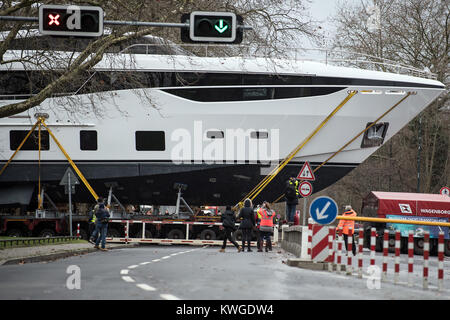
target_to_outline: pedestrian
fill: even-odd
[[[244,202],[244,207],[240,211],[238,219],[242,219],[239,227],[242,231],[242,252],[244,252],[245,245],[246,241],[248,246],[247,252],[252,252],[251,247],[252,229],[254,228],[255,224],[255,219],[253,207],[252,203],[250,199],[246,199]]]
[[[286,213],[286,220],[287,220],[289,224],[294,224],[294,219],[297,203],[298,205],[298,199],[299,193],[298,188],[299,184],[298,180],[294,177],[292,176],[286,183],[285,189]]]
[[[106,244],[106,237],[108,222],[110,215],[107,209],[103,203],[100,203],[98,211],[97,209],[96,216],[97,220],[96,227],[94,234],[97,234],[97,239],[96,239],[94,248],[95,248],[99,249],[103,251],[108,251],[105,246]],[[101,247],[99,248],[100,240],[101,242]]]
[[[351,236],[352,238],[352,250],[354,257],[356,254],[356,246],[354,236],[355,221],[353,220],[340,220],[336,230],[339,230],[340,227],[342,227],[342,231],[344,239],[344,242],[346,250],[348,250],[347,245],[348,247],[348,237]],[[352,209],[351,205],[346,205],[343,214],[343,216],[355,217],[357,216],[356,212]]]
[[[257,248],[258,252],[259,252],[261,248],[259,238],[260,240],[260,231],[258,221],[258,212],[261,206],[259,204],[255,209],[254,211],[255,217],[256,226],[254,230],[255,230],[255,234],[257,241]]]
[[[227,206],[225,211],[221,216],[221,220],[224,230],[224,238],[222,247],[219,252],[225,252],[225,251],[227,240],[231,240],[230,241],[238,250],[238,252],[242,251],[242,247],[239,246],[236,242],[234,238],[234,234],[233,234],[236,229],[236,225],[235,215],[233,211],[231,210],[231,206]]]
[[[262,252],[264,245],[264,241],[266,241],[265,251],[267,252],[272,249],[271,237],[274,231],[274,226],[276,222],[276,218],[275,211],[271,210],[269,203],[266,201],[264,201],[263,205],[258,211],[258,222],[260,233],[260,239],[259,237],[260,246],[258,252]]]
[[[98,232],[96,232],[96,225],[97,219],[96,214],[99,208],[100,204],[103,204],[104,202],[103,198],[99,197],[96,204],[93,209],[90,213],[88,220],[89,240],[90,243],[95,244],[96,240],[97,240]]]

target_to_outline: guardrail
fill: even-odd
[[[58,237],[51,237],[29,238],[24,238],[8,239],[4,239],[0,240],[0,248],[7,248],[9,243],[9,247],[12,247],[15,243],[18,247],[20,245],[24,245],[52,243],[62,242],[74,240],[78,240],[80,238],[76,236],[62,236]]]

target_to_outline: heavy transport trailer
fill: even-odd
[[[184,239],[214,241],[215,240],[223,240],[222,224],[219,216],[194,216],[184,219],[179,219],[174,216],[145,215],[141,216],[137,215],[125,215],[113,213],[112,218],[109,223],[107,237],[110,239],[115,238],[124,237],[126,232],[128,238],[165,239]],[[25,237],[29,236],[38,237],[50,237],[70,234],[69,223],[69,217],[67,213],[52,213],[46,212],[44,216],[33,215],[18,216],[6,215],[0,216],[0,235],[16,237]],[[87,240],[90,232],[89,228],[88,215],[73,214],[72,217],[72,234],[76,235],[79,230],[80,238]],[[239,241],[243,238],[239,229],[236,233],[236,240]],[[256,241],[256,235],[254,234],[252,239]],[[144,224],[145,228],[141,228]]]
[[[222,245],[223,241],[222,222],[216,222],[185,221],[175,220],[151,220],[147,219],[139,220],[129,219],[131,220],[111,220],[108,227],[116,228],[122,230],[122,233],[114,237],[107,237],[107,242],[112,243],[142,243],[165,244],[213,245]],[[279,237],[278,226],[275,224],[272,245],[277,245]],[[253,233],[251,243],[252,247],[257,245],[256,233]],[[236,240],[239,244],[243,236],[238,229],[236,235]],[[157,230],[163,230],[167,230],[163,233]],[[240,223],[236,223],[237,228]],[[156,232],[156,236],[152,231]],[[167,236],[162,236],[164,234]]]
[[[393,192],[385,192],[371,191],[363,200],[361,212],[362,217],[382,218],[396,220],[411,220],[428,222],[445,223],[450,222],[450,197],[438,194],[407,193]],[[395,233],[398,229],[401,233],[401,252],[406,254],[407,250],[408,233],[411,229],[414,233],[414,253],[422,256],[424,247],[424,231],[430,232],[430,254],[437,254],[438,237],[439,231],[443,231],[445,236],[445,255],[450,256],[450,240],[449,227],[445,226],[417,225],[413,224],[378,222],[363,222],[365,247],[370,248],[370,240],[371,228],[376,228],[376,250],[381,253],[382,249],[383,237],[385,230],[389,230],[389,251],[394,253],[395,245]]]

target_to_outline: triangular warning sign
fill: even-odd
[[[315,177],[313,172],[308,161],[307,160],[304,164],[297,177],[298,180],[304,180],[315,181]]]
[[[69,174],[70,176],[70,183],[71,185],[75,185],[79,184],[79,181],[77,177],[73,171],[68,167],[61,180],[59,184],[62,185],[68,185],[69,183]]]

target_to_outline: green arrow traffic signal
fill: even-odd
[[[225,32],[228,28],[228,24],[224,24],[224,20],[222,19],[221,18],[218,22],[218,25],[217,22],[214,26],[216,30],[220,33],[221,33]]]

